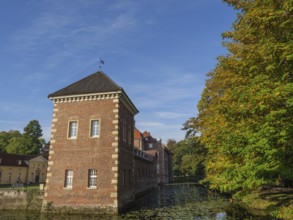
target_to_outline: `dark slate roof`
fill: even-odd
[[[37,157],[37,155],[19,155],[3,153],[0,153],[0,166],[11,166],[24,167],[28,166],[27,161],[33,158]]]
[[[123,89],[119,86],[107,76],[104,72],[100,71],[97,72],[86,77],[64,88],[49,95],[48,98],[61,96],[65,96],[83,94],[89,94],[102,93],[111,92],[122,91]]]

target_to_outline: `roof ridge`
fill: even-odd
[[[124,89],[120,86],[110,78],[107,74],[102,71],[98,71],[95,73],[99,73],[102,74],[116,86],[120,88],[122,90]]]
[[[99,72],[100,71],[96,72],[87,76],[86,76],[83,78],[70,84],[67,86],[54,92],[49,94],[48,97],[48,98],[52,95],[56,93],[57,93],[65,88],[69,87],[80,82],[81,81],[86,79],[87,78],[88,78],[94,74]]]
[[[101,93],[108,92],[115,92],[123,90],[123,88],[121,87],[116,83],[106,74],[102,71],[98,71],[85,77],[59,90],[48,95],[48,98],[60,96],[76,95],[81,94]]]

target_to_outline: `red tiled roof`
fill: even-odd
[[[141,139],[142,137],[142,135],[140,131],[136,128],[134,130],[134,139]]]
[[[143,137],[147,137],[151,136],[150,133],[151,132],[145,131],[143,133]]]

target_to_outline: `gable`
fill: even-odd
[[[43,156],[39,155],[40,156],[35,157],[30,160],[30,162],[47,162],[47,161]]]

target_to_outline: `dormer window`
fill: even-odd
[[[21,165],[22,161],[20,160],[18,160],[18,165]]]

